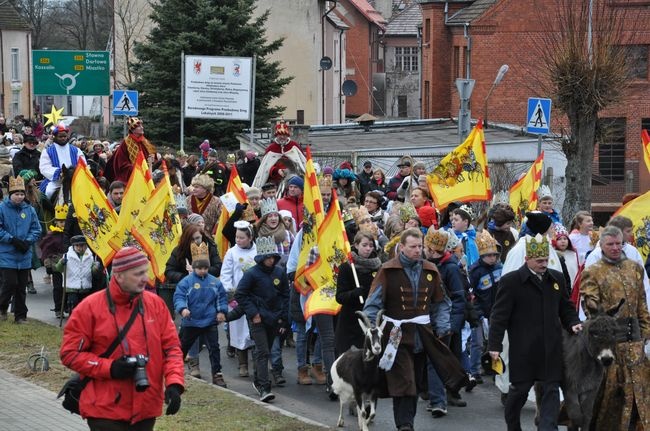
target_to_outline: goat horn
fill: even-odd
[[[376,318],[375,325],[378,326],[380,326],[383,320],[383,316],[384,310],[382,309],[377,313]]]
[[[367,315],[362,311],[356,311],[355,313],[364,323],[368,328],[371,328],[372,326]]]

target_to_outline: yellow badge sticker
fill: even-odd
[[[200,283],[195,283],[193,286],[194,289],[199,289],[201,287]]]
[[[239,257],[238,261],[240,262],[238,263],[243,263],[244,262],[244,258],[243,257]]]
[[[427,274],[427,277],[426,277],[429,282],[431,282],[433,280],[433,276],[431,274]]]
[[[372,273],[373,279],[376,275],[378,273],[375,271],[373,272]]]
[[[20,216],[23,220],[24,219],[26,218],[26,215],[23,211]]]
[[[553,287],[555,290],[559,290],[559,286],[558,283],[554,283],[553,286]]]
[[[509,240],[505,240],[504,243],[505,246],[509,246],[510,245],[510,241]]]
[[[273,284],[276,286],[278,286],[280,284],[280,280],[277,278],[273,280]]]

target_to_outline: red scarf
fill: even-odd
[[[196,197],[195,195],[192,195],[191,200],[191,208],[193,213],[199,214],[203,214],[207,206],[210,202],[212,197],[212,193],[207,193],[205,197],[201,199]]]

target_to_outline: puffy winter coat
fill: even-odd
[[[36,213],[33,207],[24,201],[20,204],[16,205],[10,201],[8,197],[0,204],[0,268],[21,269],[32,269],[32,249],[30,248],[27,252],[23,253],[19,251],[11,244],[11,240],[15,237],[22,240],[27,241],[30,245],[39,240],[41,233],[41,227]]]
[[[166,305],[160,297],[147,291],[137,295],[132,295],[123,291],[113,276],[108,287],[114,307],[114,314],[109,308],[106,289],[92,294],[81,302],[75,309],[65,327],[60,353],[62,363],[80,374],[92,378],[81,394],[80,413],[83,418],[104,418],[134,423],[161,415],[164,398],[164,387],[173,384],[184,385],[184,363],[177,332]],[[110,373],[111,363],[122,356],[133,356],[138,354],[147,355],[149,359],[145,367],[150,387],[142,392],[137,392],[133,379],[112,379]],[[134,308],[142,298],[142,309],[122,342],[107,359],[100,357],[118,335],[117,327],[124,327]]]
[[[216,318],[218,313],[226,314],[228,310],[226,293],[222,284],[217,278],[209,274],[204,277],[200,277],[194,272],[185,277],[176,285],[176,289],[173,297],[175,311],[180,314],[183,309],[187,308],[190,312],[190,316],[186,318],[182,318],[181,325],[189,327],[197,327],[204,328],[217,323]]]
[[[287,274],[277,265],[271,268],[265,267],[262,263],[258,263],[253,267],[245,272],[237,287],[235,298],[240,306],[244,309],[248,319],[252,319],[255,315],[259,314],[264,324],[273,327],[278,326],[278,321],[282,320],[283,325],[288,326],[289,322],[289,297]]]
[[[67,261],[64,266],[64,270],[66,274],[66,289],[79,289],[88,290],[92,288],[92,281],[93,275],[92,273],[94,260],[93,255],[89,248],[86,249],[84,255],[80,257],[74,250],[72,245],[66,253]]]

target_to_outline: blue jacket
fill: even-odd
[[[11,244],[11,240],[15,237],[28,242],[32,245],[41,238],[41,226],[34,208],[29,204],[23,201],[20,205],[13,204],[8,197],[0,204],[0,268],[21,269],[32,269],[32,249],[23,254]]]
[[[249,320],[259,314],[264,325],[272,327],[280,326],[278,321],[282,320],[282,326],[289,327],[289,291],[287,275],[279,265],[271,268],[265,267],[262,263],[258,263],[245,272],[238,285],[235,295],[235,299],[244,310]]]
[[[453,231],[462,243],[467,260],[468,267],[478,260],[480,256],[478,250],[476,243],[476,235],[477,233],[474,227],[470,226],[465,232],[461,232]]]
[[[175,310],[179,313],[186,308],[190,310],[190,317],[182,319],[181,324],[183,326],[204,328],[217,323],[216,317],[217,313],[222,313],[226,314],[228,312],[227,295],[220,281],[214,276],[209,274],[203,278],[199,277],[196,273],[192,272],[177,283],[173,299]]]
[[[496,292],[498,287],[498,283],[501,277],[502,265],[500,261],[493,265],[489,265],[480,259],[470,267],[469,271],[470,281],[477,304],[481,312],[482,317],[489,318],[496,296]]]
[[[466,301],[466,295],[465,288],[466,282],[462,279],[466,276],[461,272],[458,259],[453,253],[446,252],[444,256],[438,260],[431,259],[432,262],[436,264],[446,293],[451,301],[450,320],[451,331],[455,333],[459,333],[464,325],[464,320]]]

